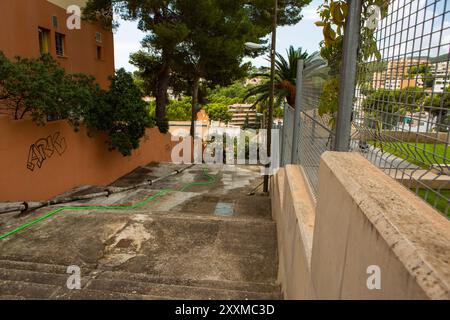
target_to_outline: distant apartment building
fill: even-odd
[[[246,118],[248,117],[248,123],[250,126],[254,126],[257,122],[257,115],[256,108],[254,108],[252,104],[236,104],[229,106],[229,110],[232,114],[233,115],[232,119],[228,125],[240,127],[244,126]]]
[[[50,53],[68,73],[84,73],[94,76],[101,87],[105,88],[109,86],[109,76],[114,73],[114,48],[112,31],[106,29],[101,26],[81,20],[81,28],[70,30],[67,26],[67,19],[72,15],[67,13],[67,8],[72,5],[76,5],[82,8],[88,0],[0,0],[0,49],[9,59],[16,56],[27,57],[38,57],[42,54]]]
[[[450,62],[448,61],[443,61],[445,62],[440,62],[435,64],[431,74],[433,74],[435,79],[434,78],[433,92],[437,93],[441,93],[445,91],[443,90],[450,85]]]
[[[409,73],[410,68],[415,66],[417,67],[422,64],[427,64],[429,60],[425,59],[412,58],[414,59],[400,59],[389,61],[387,65],[386,69],[380,72],[375,72],[373,78],[373,87],[376,89],[384,88],[390,90],[397,90],[409,87],[423,87],[424,83],[423,79],[421,75],[417,75],[411,76]]]

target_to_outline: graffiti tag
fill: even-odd
[[[52,135],[45,138],[39,139],[35,144],[31,145],[29,152],[27,163],[27,168],[33,172],[37,164],[38,168],[41,168],[46,159],[50,158],[54,155],[55,151],[61,156],[65,152],[67,148],[66,140],[59,135],[61,133],[57,132]]]

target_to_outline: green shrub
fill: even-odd
[[[103,131],[108,134],[107,143],[111,150],[116,149],[125,156],[130,155],[133,149],[138,149],[140,139],[144,136],[146,128],[152,126],[147,105],[142,99],[142,93],[135,84],[131,75],[123,69],[118,70],[111,80],[111,85],[108,91],[101,90],[93,77],[83,74],[66,74],[64,69],[48,54],[36,59],[30,58],[17,58],[13,61],[8,60],[2,52],[0,52],[0,102],[5,109],[10,111],[13,119],[17,120],[30,116],[37,125],[44,125],[48,120],[65,119],[77,130],[83,121],[89,129],[90,134],[96,131]]]
[[[85,119],[87,126],[91,129],[103,131],[108,134],[107,143],[111,150],[117,149],[122,155],[127,156],[131,155],[132,150],[138,148],[140,139],[145,135],[145,128],[153,126],[148,110],[147,103],[142,100],[141,92],[134,82],[132,76],[123,69],[119,69],[111,79],[111,85],[108,91],[104,92],[99,96],[98,103],[87,110]]]

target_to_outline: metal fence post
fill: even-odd
[[[346,25],[344,37],[343,57],[343,61],[340,79],[339,102],[337,117],[336,136],[334,148],[335,151],[348,152],[350,147],[352,109],[356,82],[357,66],[358,49],[360,41],[362,4],[362,0],[350,0],[350,4],[348,16],[346,20]]]
[[[283,132],[283,142],[282,146],[283,160],[283,166],[288,165],[286,164],[291,164],[291,160],[292,156],[291,154],[292,150],[292,146],[294,138],[292,134],[293,130],[294,122],[294,109],[287,104],[285,104],[284,109]]]
[[[293,136],[292,146],[291,163],[296,165],[298,162],[298,151],[300,130],[301,120],[301,98],[303,83],[303,79],[304,61],[301,59],[299,59],[297,65],[296,89],[295,111],[294,115]]]

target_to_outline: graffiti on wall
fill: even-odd
[[[40,139],[34,144],[30,146],[29,153],[27,163],[27,167],[30,171],[34,171],[36,167],[41,168],[46,159],[51,158],[55,153],[55,152],[61,156],[66,150],[67,146],[65,138],[61,137],[59,131],[45,138]]]

